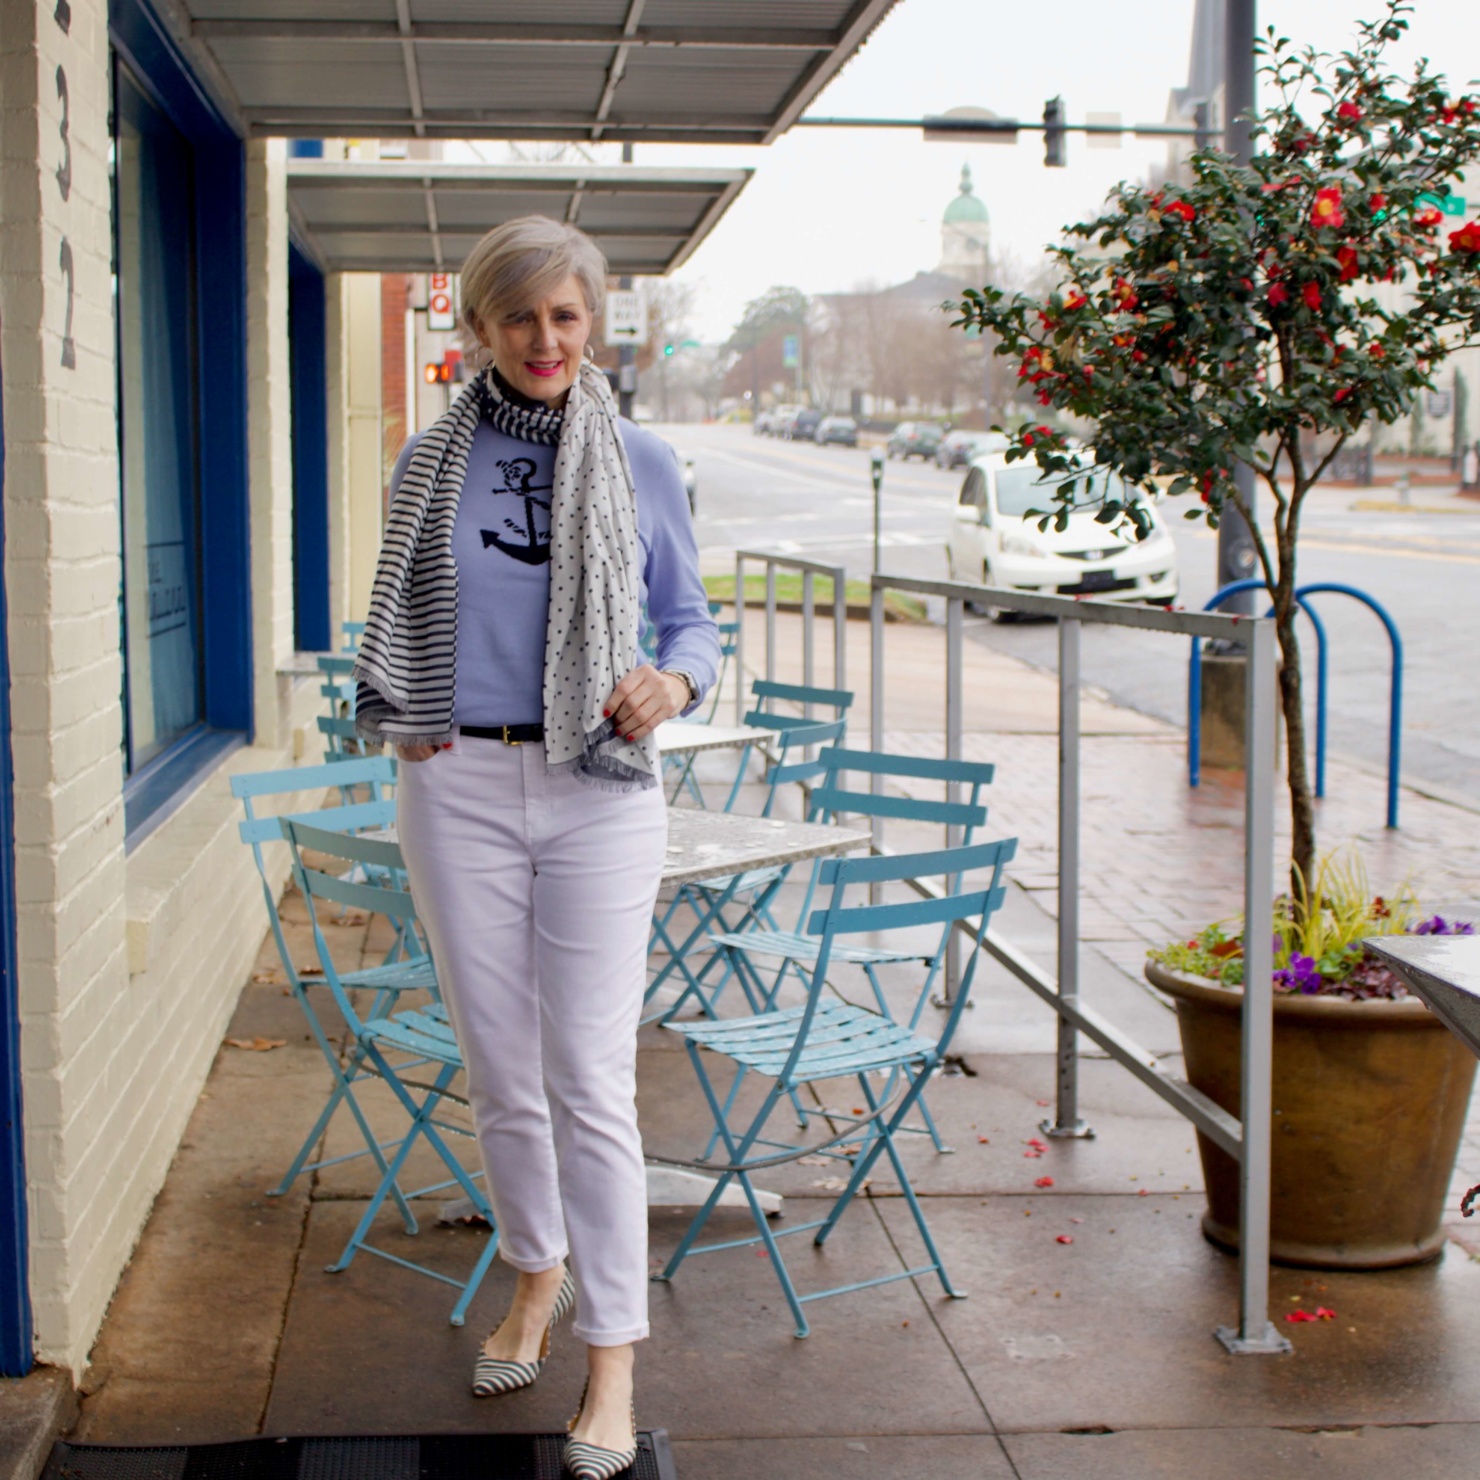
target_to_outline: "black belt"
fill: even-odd
[[[461,736],[474,738],[497,740],[509,745],[543,742],[545,732],[541,722],[508,726],[483,726],[461,725],[458,730]]]

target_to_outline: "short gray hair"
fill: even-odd
[[[603,254],[590,237],[575,227],[541,215],[529,215],[510,220],[488,232],[473,248],[463,265],[460,281],[463,320],[469,331],[476,333],[475,319],[497,319],[533,306],[573,273],[579,281],[593,318],[600,314],[604,300],[607,264]]]

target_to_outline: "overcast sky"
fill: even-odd
[[[1119,150],[1089,149],[1082,136],[1069,136],[1067,169],[1044,169],[1042,134],[1021,134],[1017,145],[925,143],[916,131],[797,129],[767,149],[640,145],[637,162],[746,164],[757,171],[744,193],[677,277],[696,286],[695,328],[704,340],[724,339],[747,302],[773,284],[791,284],[809,293],[896,282],[937,265],[941,213],[956,191],[962,163],[970,161],[978,193],[990,211],[995,246],[1022,258],[1034,257],[1063,224],[1093,212],[1109,187],[1165,157],[1165,145],[1127,139]],[[1126,123],[1163,120],[1170,88],[1186,82],[1193,0],[901,0],[867,45],[812,105],[811,115],[915,117],[969,104],[1023,119],[1039,119],[1045,97],[1062,93],[1072,122],[1091,111],[1119,112]],[[1410,41],[1394,54],[1400,62],[1425,53],[1459,88],[1480,75],[1480,25],[1474,0],[1418,0]],[[1378,13],[1378,0],[1260,0],[1258,20],[1301,42],[1332,50],[1352,40],[1355,20]]]

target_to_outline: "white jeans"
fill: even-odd
[[[635,1106],[636,1034],[643,994],[649,927],[667,842],[666,807],[661,789],[612,794],[547,771],[543,745],[459,737],[451,749],[399,769],[398,830],[410,881],[466,1065],[468,1091],[504,1259],[522,1272],[550,1270],[569,1254],[578,1287],[576,1334],[590,1345],[622,1345],[648,1336],[646,1180]]]

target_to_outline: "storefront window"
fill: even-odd
[[[194,166],[191,146],[119,61],[115,89],[115,199],[120,450],[122,471],[123,603],[128,770],[139,769],[204,719],[202,662]]]

